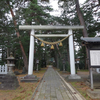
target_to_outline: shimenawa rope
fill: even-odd
[[[46,44],[52,45],[57,44],[63,41],[71,35],[73,34],[71,34],[61,40],[54,42],[49,42],[42,40],[34,35],[30,34],[33,36],[37,39]]]

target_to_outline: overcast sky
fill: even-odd
[[[58,8],[58,0],[49,0],[51,6],[53,7],[54,11],[50,13],[52,15],[59,16],[61,12],[61,9]],[[79,0],[79,3],[82,4],[87,0]]]

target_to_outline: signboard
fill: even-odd
[[[92,67],[95,66],[93,67],[97,66],[95,67],[100,67],[100,50],[90,50],[90,66]]]

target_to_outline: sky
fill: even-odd
[[[59,16],[61,12],[61,9],[58,8],[58,0],[49,0],[50,4],[54,10],[54,11],[50,13],[52,15]],[[87,0],[79,0],[79,3],[82,4]]]

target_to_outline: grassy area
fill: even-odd
[[[0,100],[30,100],[32,96],[32,95],[39,83],[39,82],[43,76],[47,68],[43,68],[37,73],[33,72],[33,74],[40,78],[38,82],[30,83],[20,82],[20,77],[22,77],[28,74],[21,75],[17,75],[19,83],[20,86],[15,90],[0,90]],[[19,70],[17,71],[21,72],[23,71]]]
[[[89,72],[89,70],[87,69],[83,69],[79,70],[76,71],[80,72]]]
[[[70,82],[71,85],[80,92],[80,94],[84,96],[86,99],[87,100],[91,100],[91,98],[87,95],[86,90],[90,88],[83,83],[85,82]]]
[[[91,88],[89,87],[83,82],[70,82],[70,83],[74,88],[78,90],[81,95],[85,97],[86,100],[100,100],[100,99],[92,99],[87,95],[86,90]]]

